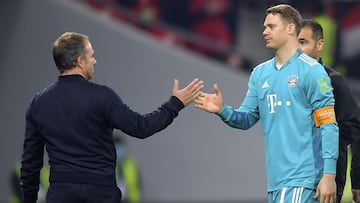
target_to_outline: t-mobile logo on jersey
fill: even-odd
[[[275,113],[275,107],[280,106],[282,106],[283,102],[282,101],[278,101],[277,98],[277,94],[269,94],[271,95],[267,95],[267,99],[269,111],[269,113]],[[291,104],[291,102],[290,101],[286,101],[285,104],[286,106],[290,106]]]

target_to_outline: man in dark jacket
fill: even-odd
[[[39,186],[39,174],[43,164],[44,146],[46,147],[50,168],[50,186],[47,196],[47,203],[111,203],[120,202],[121,192],[117,186],[115,177],[116,157],[113,135],[113,129],[118,129],[131,136],[143,139],[167,127],[184,107],[191,103],[198,95],[203,86],[203,81],[195,79],[182,89],[178,89],[179,83],[175,79],[171,97],[156,110],[150,113],[142,115],[130,109],[116,93],[108,87],[90,82],[94,74],[94,67],[96,63],[93,48],[87,35],[71,32],[65,32],[54,43],[52,49],[54,61],[60,73],[58,80],[36,94],[26,112],[26,128],[21,167],[21,187],[25,203],[36,203]]]
[[[331,82],[334,89],[336,119],[339,126],[339,155],[337,163],[337,172],[336,176],[337,192],[337,202],[340,202],[343,192],[346,180],[347,158],[347,150],[350,143],[353,155],[351,169],[351,177],[353,197],[354,201],[360,202],[360,147],[359,149],[360,141],[360,109],[344,77],[339,73],[333,69],[323,64],[331,79]],[[303,52],[316,59],[321,63],[322,63],[320,55],[324,45],[323,34],[322,28],[320,24],[311,20],[304,20],[302,24],[302,29],[298,36],[300,48],[301,48]]]

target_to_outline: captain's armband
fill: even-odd
[[[321,125],[330,123],[335,122],[336,122],[335,112],[334,110],[334,106],[329,106],[315,110],[313,114],[315,123],[315,126],[318,127]]]

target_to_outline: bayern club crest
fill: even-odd
[[[298,76],[294,75],[290,75],[292,76],[289,76],[288,81],[288,87],[292,88],[295,87],[296,87],[298,80]]]

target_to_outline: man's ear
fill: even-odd
[[[78,56],[76,62],[76,66],[80,67],[81,68],[85,67],[84,66],[84,60],[82,56]]]
[[[316,45],[316,49],[319,53],[320,52],[323,50],[324,46],[324,41],[325,40],[321,39],[317,41]]]
[[[289,23],[287,26],[287,28],[288,34],[292,34],[296,33],[296,27],[294,23]]]

